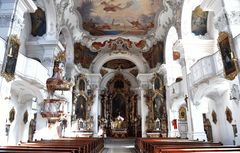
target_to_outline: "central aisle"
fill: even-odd
[[[118,139],[108,138],[104,140],[104,148],[105,148],[103,153],[135,153],[135,139]]]

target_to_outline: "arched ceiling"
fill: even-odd
[[[74,43],[74,62],[78,67],[93,73],[99,73],[100,71],[104,74],[107,73],[107,68],[116,69],[112,63],[124,63],[124,67],[131,67],[131,68],[128,72],[135,76],[139,73],[145,73],[149,72],[159,64],[164,63],[164,57],[165,39],[167,32],[172,25],[177,25],[179,20],[173,20],[182,15],[174,10],[180,10],[183,2],[180,0],[104,0],[74,0],[70,2],[66,0],[57,0],[57,8],[58,16],[62,19],[59,25],[65,25],[70,29]],[[120,58],[131,61],[129,62],[123,62]],[[136,66],[132,68],[131,63],[132,61]],[[105,63],[107,59],[109,63]]]

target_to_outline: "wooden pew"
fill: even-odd
[[[220,147],[199,147],[185,148],[187,147],[181,148],[163,148],[157,153],[186,153],[199,152],[203,153],[201,152],[207,153],[222,152],[226,153],[230,152],[228,153],[235,153],[240,152],[240,148],[238,147],[233,147],[235,146],[229,147],[231,146],[226,147],[222,146]]]
[[[154,153],[158,151],[155,149],[158,149],[164,146],[199,146],[221,146],[221,144],[219,143],[211,143],[199,141],[191,140],[182,139],[164,138],[138,138],[136,141],[136,146],[137,152],[142,153]]]
[[[59,149],[57,148],[47,148],[41,147],[37,148],[31,147],[27,147],[11,146],[3,146],[1,147],[0,148],[0,152],[33,152],[42,153],[46,152],[59,153],[74,153],[74,151],[70,149],[64,148]]]
[[[71,149],[75,149],[80,153],[100,153],[103,151],[104,147],[104,142],[102,138],[62,138],[64,139],[50,140],[46,140],[36,141],[29,143],[22,143],[21,146],[25,146],[36,147],[40,146],[43,147],[49,147],[60,148],[71,147]]]

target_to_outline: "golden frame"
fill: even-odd
[[[10,35],[9,38],[8,42],[7,51],[5,54],[4,63],[2,69],[1,75],[5,78],[7,82],[9,82],[15,79],[15,70],[17,62],[17,59],[19,51],[20,45],[20,41],[17,35]]]
[[[225,77],[226,79],[233,80],[237,75],[239,71],[238,67],[237,58],[234,52],[232,44],[232,40],[227,32],[220,32],[219,34],[218,41],[218,45],[222,58],[223,66]]]

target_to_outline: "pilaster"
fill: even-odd
[[[139,82],[139,93],[140,101],[138,102],[140,106],[141,110],[140,109],[140,114],[142,121],[141,120],[142,130],[142,137],[146,137],[147,136],[146,133],[146,128],[147,130],[146,123],[146,117],[148,114],[148,108],[146,104],[146,97],[145,99],[146,90],[150,88],[152,85],[150,80],[152,79],[153,75],[154,74],[139,74],[137,77],[137,78]]]
[[[93,121],[94,123],[93,128],[94,136],[97,136],[98,132],[98,115],[100,115],[100,113],[98,109],[100,106],[101,108],[99,97],[100,89],[99,87],[101,79],[101,74],[88,74],[86,75],[89,82],[90,87],[88,87],[88,88],[92,89],[94,94],[93,94],[94,96],[93,103],[90,115],[93,116]]]

